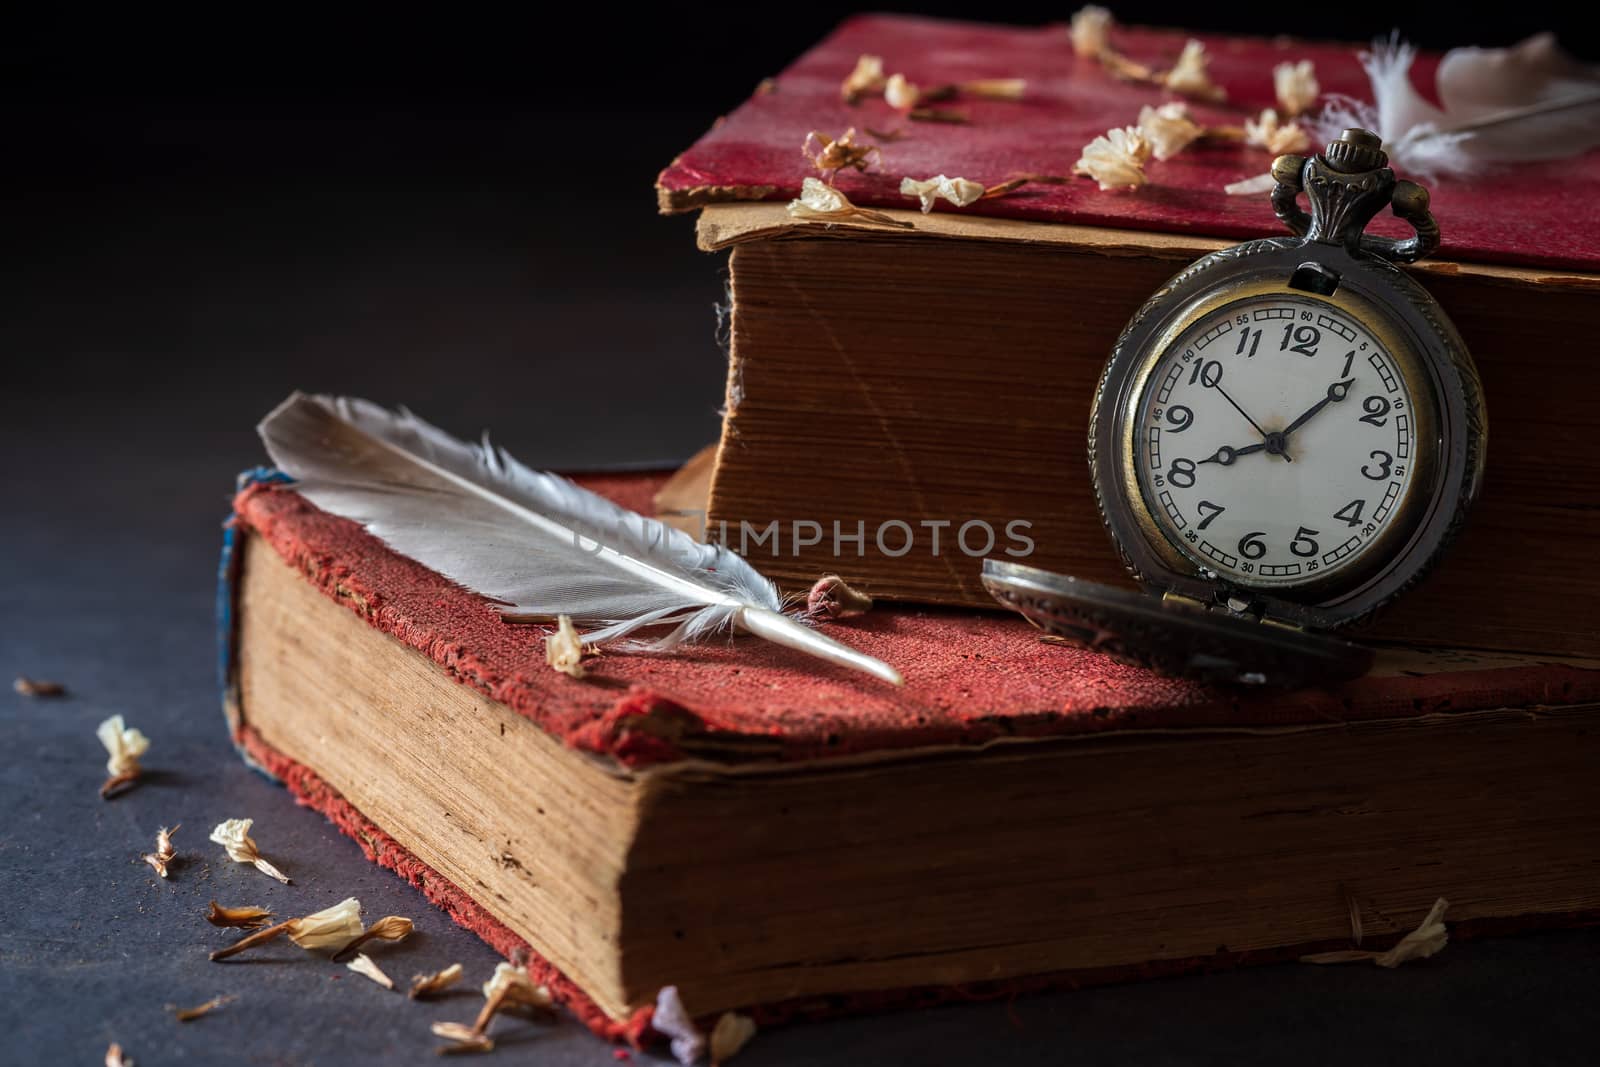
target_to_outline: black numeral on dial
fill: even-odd
[[[1360,417],[1359,421],[1380,427],[1385,426],[1391,406],[1390,402],[1384,397],[1374,395],[1366,398],[1363,402],[1363,409],[1366,413]]]
[[[1243,557],[1250,560],[1256,560],[1262,558],[1266,552],[1266,546],[1262,538],[1266,531],[1257,531],[1245,534],[1238,543],[1238,550]]]
[[[1166,410],[1167,421],[1172,424],[1171,433],[1181,433],[1192,425],[1194,417],[1191,409],[1183,405],[1173,405]]]
[[[1313,539],[1320,531],[1301,526],[1298,530],[1289,547],[1292,554],[1304,558],[1315,557],[1320,550],[1317,541]]]
[[[1256,354],[1261,340],[1263,331],[1259,329],[1246,329],[1241,332],[1239,343],[1235,355],[1244,354],[1249,359]]]
[[[1352,501],[1344,507],[1335,512],[1333,517],[1340,519],[1350,527],[1355,527],[1361,525],[1363,509],[1366,503],[1364,499],[1358,499]]]
[[[1198,530],[1204,530],[1221,514],[1227,509],[1223,506],[1215,504],[1209,501],[1201,500],[1195,505],[1204,517],[1198,524]]]
[[[1377,463],[1379,468],[1375,471],[1371,469],[1371,464],[1362,465],[1361,472],[1365,477],[1371,480],[1381,480],[1390,476],[1393,466],[1393,457],[1390,453],[1379,450],[1375,450],[1369,453],[1369,458]]]
[[[1167,475],[1170,482],[1174,485],[1181,488],[1189,488],[1194,486],[1196,482],[1196,462],[1186,458],[1175,458]]]
[[[1284,326],[1284,333],[1279,351],[1292,351],[1312,358],[1317,354],[1315,350],[1321,339],[1320,330],[1313,326],[1307,325],[1296,326],[1290,322]]]
[[[1223,367],[1219,361],[1208,361],[1202,360],[1192,365],[1192,372],[1188,384],[1193,385],[1198,383],[1208,387],[1214,387],[1219,384],[1223,373]]]

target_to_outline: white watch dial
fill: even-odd
[[[1413,398],[1393,357],[1358,319],[1322,301],[1275,295],[1246,298],[1223,306],[1200,319],[1158,358],[1137,405],[1134,454],[1141,491],[1169,539],[1200,566],[1244,585],[1280,587],[1306,583],[1357,563],[1398,516],[1410,485],[1417,446]]]

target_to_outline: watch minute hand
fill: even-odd
[[[1343,400],[1347,397],[1353,382],[1352,378],[1334,383],[1328,387],[1326,395],[1289,424],[1282,432],[1284,438],[1308,421],[1324,407],[1331,402],[1338,402]]]

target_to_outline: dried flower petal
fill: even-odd
[[[563,614],[558,617],[557,630],[545,638],[547,662],[550,667],[575,679],[583,679],[585,672],[581,662],[583,657],[583,643],[569,616]]]
[[[1276,178],[1270,172],[1224,185],[1224,191],[1229,195],[1257,195],[1270,192],[1276,187]]]
[[[1102,190],[1137,187],[1145,183],[1144,164],[1151,154],[1151,147],[1135,126],[1109,130],[1084,148],[1081,157],[1074,166],[1074,173],[1094,178]]]
[[[855,104],[862,96],[879,92],[884,88],[885,80],[882,57],[868,54],[864,54],[858,57],[855,67],[841,84],[841,96],[848,104]]]
[[[1303,151],[1310,146],[1309,135],[1295,123],[1281,124],[1277,112],[1269,108],[1262,111],[1257,119],[1245,119],[1243,126],[1246,144],[1266,150],[1275,156]]]
[[[19,675],[14,681],[13,685],[14,691],[21,695],[31,697],[57,697],[65,695],[66,690],[64,685],[53,681],[34,679]]]
[[[256,844],[248,833],[254,822],[250,819],[231,819],[219,824],[211,833],[210,840],[223,846],[230,858],[240,863],[249,864],[285,884],[292,884],[290,879],[261,856]]]
[[[348,969],[364,976],[387,989],[393,990],[395,983],[367,955],[358,953],[355,958],[345,965]]]
[[[831,221],[853,220],[906,228],[912,224],[891,218],[881,213],[859,208],[852,204],[842,192],[814,177],[808,177],[803,180],[801,196],[789,203],[787,211],[791,217],[804,220]]]
[[[807,615],[816,618],[846,618],[860,616],[871,610],[874,601],[871,596],[853,588],[836,574],[826,574],[814,584],[807,597]]]
[[[1079,57],[1096,58],[1108,50],[1110,29],[1114,23],[1112,14],[1108,9],[1095,5],[1088,5],[1075,12],[1071,19],[1070,32],[1073,50]]]
[[[97,735],[108,752],[107,769],[111,777],[103,784],[100,790],[102,797],[107,797],[120,786],[136,781],[142,772],[140,758],[147,752],[150,742],[139,730],[127,727],[121,714],[112,716],[101,723],[97,729]]]
[[[1157,107],[1144,106],[1139,114],[1138,129],[1142,138],[1150,144],[1154,158],[1159,161],[1165,161],[1175,156],[1204,133],[1204,129],[1188,117],[1187,105],[1181,102],[1171,102]]]
[[[1286,115],[1292,118],[1305,112],[1314,104],[1320,93],[1320,86],[1315,76],[1312,61],[1307,59],[1297,63],[1285,62],[1274,67],[1274,87],[1277,100]]]
[[[448,1054],[486,1052],[494,1050],[494,1043],[490,1038],[461,1023],[451,1022],[434,1022],[431,1028],[434,1035],[449,1040],[451,1044],[439,1047],[436,1051],[440,1054]]]
[[[966,124],[971,120],[966,113],[955,109],[917,107],[907,112],[907,117],[912,121],[952,124]]]
[[[840,169],[852,168],[864,172],[869,164],[872,156],[881,152],[876,145],[861,146],[854,143],[855,129],[851,127],[835,140],[815,130],[809,132],[802,145],[802,152],[818,170],[830,175],[830,182]]]
[[[253,906],[246,906],[235,908],[222,907],[212,899],[206,919],[213,925],[221,927],[256,929],[266,926],[271,914],[268,910]]]
[[[749,1016],[727,1011],[717,1021],[709,1038],[709,1055],[711,1067],[718,1067],[732,1058],[752,1039],[757,1031],[756,1024]]]
[[[180,824],[171,828],[162,827],[158,832],[156,849],[154,853],[145,853],[142,858],[157,871],[160,877],[167,878],[169,873],[168,866],[175,856],[175,850],[170,836],[181,828]]]
[[[197,1006],[185,1009],[176,1010],[174,1014],[175,1019],[180,1022],[187,1022],[203,1017],[218,1008],[236,999],[237,995],[230,994],[217,996]]]
[[[311,950],[345,946],[352,939],[361,935],[362,927],[360,916],[361,906],[358,899],[351,897],[330,907],[300,918],[289,920],[288,936],[303,949]]]
[[[1408,961],[1431,957],[1443,949],[1448,941],[1448,932],[1443,919],[1449,903],[1445,898],[1439,898],[1416,929],[1406,934],[1396,945],[1384,952],[1354,949],[1314,954],[1301,957],[1301,962],[1323,964],[1371,961],[1382,967],[1395,968]]]
[[[909,110],[917,106],[921,96],[920,88],[912,83],[901,73],[896,73],[888,78],[884,86],[884,98],[890,106],[899,110]]]
[[[1013,100],[1022,99],[1026,90],[1026,80],[1021,78],[991,78],[989,79],[976,79],[958,83],[955,87],[958,94],[979,98]],[[923,99],[929,98],[925,94]]]
[[[901,196],[919,198],[922,213],[928,214],[941,197],[958,207],[964,207],[984,196],[984,188],[981,184],[962,178],[949,178],[942,174],[920,181],[907,177],[903,178],[900,187]]]
[[[454,963],[430,975],[414,975],[408,995],[413,999],[425,999],[441,992],[455,984],[462,978],[464,971],[461,963]]]
[[[119,1043],[113,1042],[107,1048],[104,1059],[105,1067],[134,1067],[134,1061],[125,1055]]]
[[[663,987],[659,992],[651,1025],[654,1029],[670,1039],[669,1044],[673,1056],[682,1064],[688,1067],[696,1062],[706,1050],[706,1037],[697,1027],[683,1004],[676,985]]]
[[[414,931],[414,925],[411,919],[399,916],[386,916],[374,922],[333,956],[333,959],[338,960],[352,953],[370,941],[377,939],[392,942],[402,941]]]
[[[1199,40],[1189,39],[1173,67],[1162,76],[1161,83],[1168,89],[1189,96],[1215,101],[1225,99],[1226,93],[1210,79],[1204,46]]]

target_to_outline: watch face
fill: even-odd
[[[1412,395],[1416,376],[1405,373],[1408,354],[1388,351],[1373,329],[1336,304],[1294,295],[1266,294],[1228,302],[1197,319],[1155,358],[1134,408],[1133,455],[1140,492],[1162,535],[1198,566],[1244,586],[1283,588],[1313,582],[1375,562],[1401,518],[1420,461],[1416,404],[1428,400]]]

